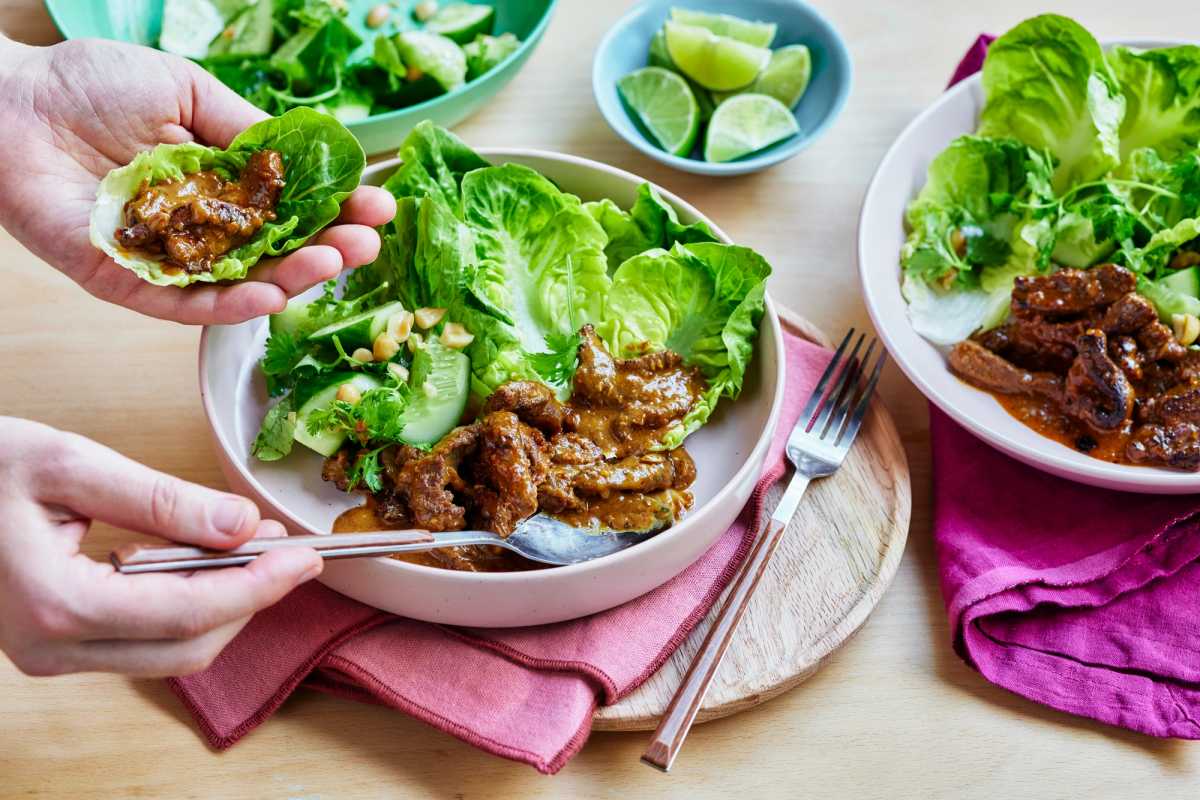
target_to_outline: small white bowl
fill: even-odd
[[[723,401],[709,423],[686,442],[698,466],[694,508],[679,524],[643,544],[589,563],[528,572],[472,573],[437,569],[386,558],[369,558],[328,562],[320,581],[345,595],[396,614],[437,623],[489,627],[507,627],[550,623],[583,616],[624,603],[668,581],[700,557],[732,523],[747,501],[760,472],[780,414],[784,388],[783,341],[778,318],[769,296],[760,334],[742,394],[736,402]],[[327,534],[339,512],[362,503],[362,495],[343,493],[320,479],[321,457],[301,447],[280,462],[263,463],[249,457],[249,448],[269,401],[257,366],[267,334],[267,320],[261,319],[237,325],[205,328],[200,341],[199,374],[202,403],[211,428],[220,465],[232,488],[257,502],[266,517],[280,519],[293,534]],[[537,169],[564,189],[588,200],[609,197],[625,208],[633,203],[642,178],[606,165],[568,155],[520,149],[482,149],[480,153],[494,163],[515,162]],[[688,203],[659,188],[685,224],[704,219],[723,242],[730,240]],[[397,167],[394,159],[368,167],[362,182],[378,185]]]
[[[866,192],[859,221],[858,240],[859,269],[867,308],[878,332],[898,365],[926,397],[966,429],[1007,454],[1054,475],[1100,487],[1146,493],[1190,493],[1200,491],[1200,474],[1108,463],[1086,455],[1040,435],[1008,414],[992,396],[959,380],[946,369],[945,352],[913,331],[899,286],[899,253],[905,238],[903,217],[906,206],[925,182],[928,164],[956,137],[974,131],[985,99],[978,73],[950,89],[908,125],[884,156]],[[1134,41],[1118,43],[1146,49],[1180,44],[1166,41]]]

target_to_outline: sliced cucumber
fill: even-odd
[[[480,34],[491,34],[494,15],[494,10],[491,6],[460,2],[446,5],[425,23],[426,30],[446,36],[461,45],[471,42]]]
[[[414,358],[413,373],[416,378],[424,372],[424,380],[413,382],[411,400],[404,412],[405,425],[402,429],[402,437],[406,442],[416,445],[433,445],[458,424],[465,410],[470,388],[470,360],[464,353],[446,347],[435,339],[430,339]],[[429,358],[427,370],[415,362]]]
[[[1178,293],[1191,297],[1200,298],[1200,268],[1193,266],[1172,273],[1162,281],[1167,287]]]
[[[376,336],[385,330],[389,319],[393,314],[403,311],[403,305],[399,302],[392,302],[359,313],[320,328],[309,336],[310,341],[330,341],[336,335],[343,348],[349,352],[358,347],[370,347]]]
[[[307,428],[307,421],[314,412],[329,407],[336,397],[338,390],[343,384],[352,383],[362,394],[382,385],[375,377],[364,373],[340,372],[329,375],[329,383],[317,391],[313,392],[298,410],[296,423],[293,439],[326,457],[331,456],[336,453],[346,439],[345,431],[322,430],[315,434],[310,434]]]
[[[291,335],[296,335],[311,319],[308,314],[309,301],[298,297],[290,300],[284,310],[269,317],[269,330],[271,334],[285,333]]]

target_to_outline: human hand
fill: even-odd
[[[41,49],[14,43],[0,35],[0,97],[5,98],[0,120],[0,169],[0,223],[30,250],[97,297],[155,317],[191,324],[234,323],[283,310],[288,298],[339,274],[343,267],[366,264],[375,259],[381,242],[373,227],[386,223],[395,214],[395,201],[386,190],[362,186],[344,203],[340,219],[302,248],[282,258],[261,261],[244,280],[230,285],[155,286],[122,268],[90,244],[88,225],[98,183],[111,169],[127,164],[136,154],[157,144],[190,141],[224,147],[243,129],[267,116],[191,61],[147,48],[98,40],[72,40]]]
[[[80,553],[79,546],[93,519],[183,542],[214,548],[232,548],[255,536],[283,536],[286,532],[278,522],[263,520],[250,500],[189,483],[145,467],[87,439],[24,420],[0,417],[0,554],[0,647],[25,674],[52,675],[83,671],[111,671],[140,676],[181,675],[203,670],[256,612],[275,603],[297,585],[320,574],[323,562],[312,549],[283,549],[267,553],[245,567],[200,571],[189,576],[167,573],[126,576]]]

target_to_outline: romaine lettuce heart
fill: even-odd
[[[1107,54],[1107,60],[1114,72],[1126,101],[1126,112],[1120,128],[1120,147],[1122,160],[1127,167],[1130,154],[1143,147],[1153,148],[1159,156],[1168,161],[1195,150],[1200,140],[1200,47],[1189,45],[1141,52],[1118,46]]]
[[[1049,14],[1025,20],[991,44],[981,73],[986,99],[978,132],[980,136],[1017,139],[1034,148],[1049,150],[1057,160],[1053,184],[1059,194],[1075,185],[1101,177],[1120,163],[1119,131],[1125,111],[1125,99],[1097,41],[1084,28],[1066,17]]]
[[[700,401],[664,439],[661,446],[666,450],[679,446],[687,436],[705,423],[721,397],[736,398],[740,392],[764,311],[766,281],[771,269],[763,258],[748,248],[716,243],[699,243],[688,245],[677,244],[669,251],[656,248],[625,261],[614,274],[604,322],[596,328],[611,350],[620,356],[632,356],[645,352],[647,343],[652,350],[669,349],[681,355],[686,363],[699,367],[710,386]]]
[[[115,262],[153,284],[183,286],[193,283],[245,278],[247,271],[263,257],[281,255],[297,248],[338,216],[341,204],[359,183],[366,156],[356,139],[335,119],[305,107],[252,125],[236,137],[227,150],[193,143],[162,145],[138,154],[129,165],[112,170],[100,183],[90,221],[90,237],[93,245],[108,254]],[[200,170],[213,170],[227,177],[236,177],[253,152],[265,149],[279,150],[284,160],[286,182],[275,209],[276,219],[267,223],[248,241],[215,261],[209,273],[163,272],[161,261],[128,251],[117,244],[114,231],[124,224],[124,207],[144,182],[155,183],[177,179]]]

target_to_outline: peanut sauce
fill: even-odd
[[[1001,406],[1013,417],[1039,434],[1089,456],[1112,463],[1125,464],[1130,463],[1125,454],[1132,435],[1132,422],[1128,420],[1120,430],[1101,434],[1091,430],[1063,414],[1053,401],[1039,397],[992,393]]]

